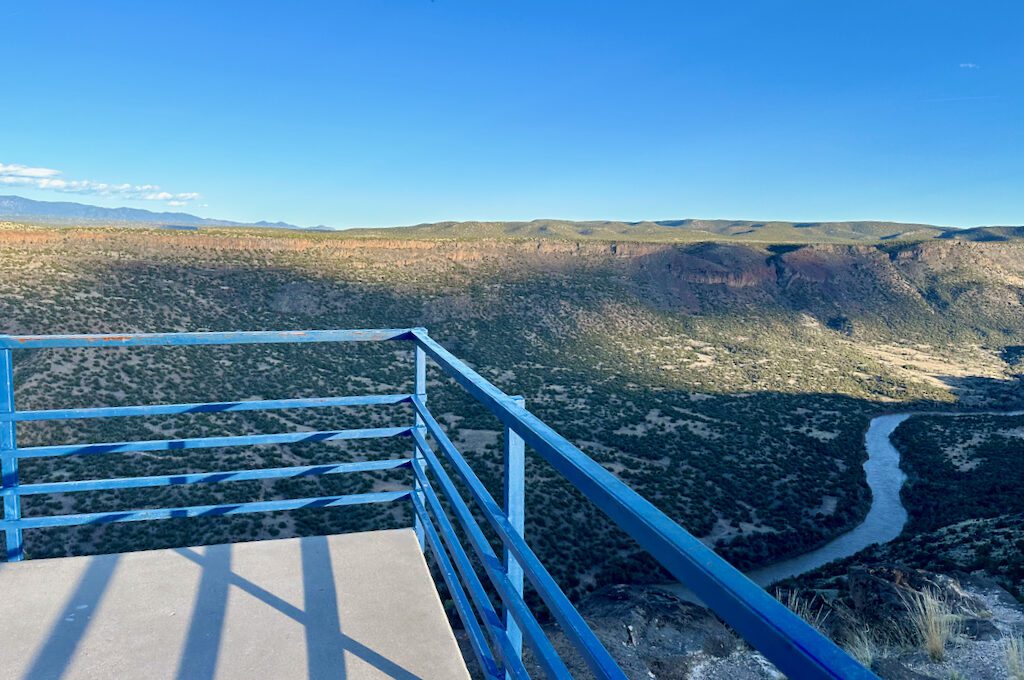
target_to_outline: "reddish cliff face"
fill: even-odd
[[[633,265],[638,272],[645,272],[668,283],[674,281],[691,284],[722,285],[732,288],[743,288],[774,283],[776,276],[774,267],[769,263],[769,253],[747,246],[709,243],[683,247],[675,246],[663,246],[656,250],[636,255]]]
[[[779,286],[788,291],[815,291],[817,295],[828,297],[841,306],[847,301],[859,304],[877,297],[879,291],[903,296],[918,297],[916,287],[910,284],[896,262],[885,252],[876,247],[859,246],[815,245],[801,248],[783,255],[778,260]]]

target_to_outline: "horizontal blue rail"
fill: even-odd
[[[85,347],[191,346],[204,345],[281,344],[337,342],[375,342],[391,340],[408,340],[412,329],[378,329],[374,330],[321,330],[285,331],[206,332],[57,335],[30,335],[12,336],[0,335],[0,349],[68,348]]]
[[[287,409],[364,406],[369,405],[391,405],[410,402],[413,395],[400,394],[396,395],[374,395],[316,398],[308,398],[197,403],[163,404],[135,406],[22,411],[15,413],[0,413],[0,422],[47,421],[118,417],[191,414],[204,413],[208,414]]]
[[[21,484],[17,490],[19,496],[119,489],[185,485],[199,483],[210,483],[303,477],[411,468],[412,459],[386,460],[256,469],[122,478],[97,479],[47,483]],[[0,495],[14,495],[15,489],[0,489]]]
[[[529,545],[523,533],[524,488],[523,445],[531,448],[783,672],[794,678],[875,678],[870,672],[525,408],[521,398],[508,396],[432,339],[423,328],[399,329],[37,336],[0,336],[0,494],[5,508],[0,528],[5,534],[8,560],[23,559],[23,531],[43,528],[335,507],[370,503],[409,502],[421,544],[433,557],[465,629],[471,649],[485,676],[494,680],[529,678],[522,661],[522,644],[527,644],[547,678],[571,678],[570,672],[522,595],[524,574],[596,678],[621,680],[626,677]],[[19,411],[14,407],[13,350],[48,348],[178,346],[338,342],[403,341],[414,350],[414,391],[406,394],[192,403]],[[17,446],[15,429],[18,422],[404,404],[413,406],[410,426],[22,447]],[[17,461],[24,458],[308,443],[409,437],[412,458],[122,478],[74,480],[20,484]],[[318,476],[409,469],[411,488],[399,491],[168,508],[22,517],[20,496]],[[493,497],[427,407],[426,367],[428,359],[494,414],[505,427],[505,491],[502,504]],[[500,541],[502,554],[496,551],[478,523],[471,502]],[[468,541],[472,558],[459,537],[460,531]],[[479,569],[492,590],[485,588]],[[469,492],[463,499],[459,485]]]
[[[412,428],[408,427],[379,428],[300,432],[157,440],[150,440],[77,445],[38,446],[6,450],[16,458],[36,458],[75,455],[94,455],[116,453],[166,451],[260,445],[308,443],[356,439],[386,438],[410,434]]]
[[[60,526],[70,526],[165,519],[205,517],[249,513],[332,507],[373,503],[383,503],[407,499],[411,491],[400,491],[345,495],[341,496],[321,497],[225,504],[135,510],[129,511],[56,515],[43,517],[23,517],[15,521],[0,520],[0,531],[14,528],[31,529]]]

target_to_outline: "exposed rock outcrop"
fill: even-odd
[[[883,680],[945,680],[951,677],[998,680],[1008,677],[1006,650],[1009,639],[1024,634],[1024,607],[994,580],[981,573],[953,576],[906,568],[897,564],[885,563],[853,566],[847,574],[820,583],[821,588],[799,592],[795,598],[782,598],[789,603],[801,602],[801,612],[826,634],[844,644]],[[656,587],[612,586],[598,590],[579,603],[578,608],[602,642],[631,680],[776,680],[783,677],[761,654],[755,651],[708,610]],[[957,634],[949,641],[943,660],[935,660],[922,649],[913,634],[907,607],[907,596],[926,590],[946,604],[957,620]],[[550,625],[549,637],[575,676],[589,677],[584,663],[557,625]],[[526,663],[532,675],[543,676],[527,650]],[[868,633],[858,641],[852,640],[849,633],[854,630]]]

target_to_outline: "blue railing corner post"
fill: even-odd
[[[427,398],[426,391],[426,355],[420,345],[416,343],[414,351],[414,395],[425,404]],[[421,551],[425,551],[425,531],[422,519],[414,511],[414,528]],[[413,458],[412,465],[422,472],[426,472],[426,465],[423,453],[420,449],[419,445],[414,443]],[[414,493],[420,501],[424,502],[423,492],[418,476],[414,476]],[[422,433],[426,430],[425,423],[417,410],[415,414],[414,427]],[[425,333],[426,329],[416,329]]]
[[[525,526],[525,441],[513,430],[506,426],[504,432],[504,510],[511,525],[520,536],[524,536]],[[507,576],[521,597],[524,589],[524,570],[506,543],[504,551],[504,559]],[[505,615],[506,633],[511,646],[522,659],[523,639],[522,632],[506,608]],[[525,402],[523,397],[517,396],[512,399],[521,407]]]
[[[13,416],[15,409],[13,373],[13,351],[9,349],[0,349],[0,489],[10,492],[3,495],[3,519],[8,522],[20,520],[20,498],[17,492],[18,482],[18,459],[16,453],[16,426]],[[18,528],[8,528],[5,532],[7,561],[19,561],[23,559],[22,529]]]

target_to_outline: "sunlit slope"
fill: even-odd
[[[949,406],[951,402],[1004,403],[1020,392],[1008,359],[1024,341],[1024,251],[1020,242],[887,241],[883,244],[668,243],[544,238],[441,239],[401,237],[401,230],[373,237],[274,230],[57,229],[10,225],[0,229],[0,333],[38,333],[422,326],[505,390],[526,396],[527,406],[696,534],[742,565],[754,565],[810,548],[858,522],[869,502],[861,471],[863,429],[872,415],[899,408]],[[26,408],[395,392],[409,389],[409,352],[363,347],[258,348],[27,353],[16,362],[19,405]],[[592,512],[536,458],[531,456],[528,507],[528,538],[574,595],[601,583],[656,577],[604,518]],[[36,556],[131,549],[402,525],[409,517],[372,508],[30,532],[27,549]],[[260,447],[239,451],[27,461],[22,470],[26,482],[331,462],[407,452],[407,441],[394,450],[359,445]],[[400,424],[408,412],[325,412],[306,422],[287,412],[170,418],[147,424],[135,419],[18,427],[24,445],[88,440],[101,441]],[[393,489],[407,479],[372,476],[251,483],[30,499],[27,508],[78,512]],[[436,376],[431,383],[431,405],[488,484],[500,495],[500,426]]]
[[[681,242],[719,240],[767,243],[847,243],[934,238],[949,230],[928,225],[865,221],[847,222],[811,222],[807,223],[685,219],[675,220],[631,222],[596,221],[535,220],[527,222],[447,222],[395,228],[346,230],[345,235],[358,237],[439,238],[463,239],[500,238],[542,238],[596,240],[633,240],[663,242]]]

